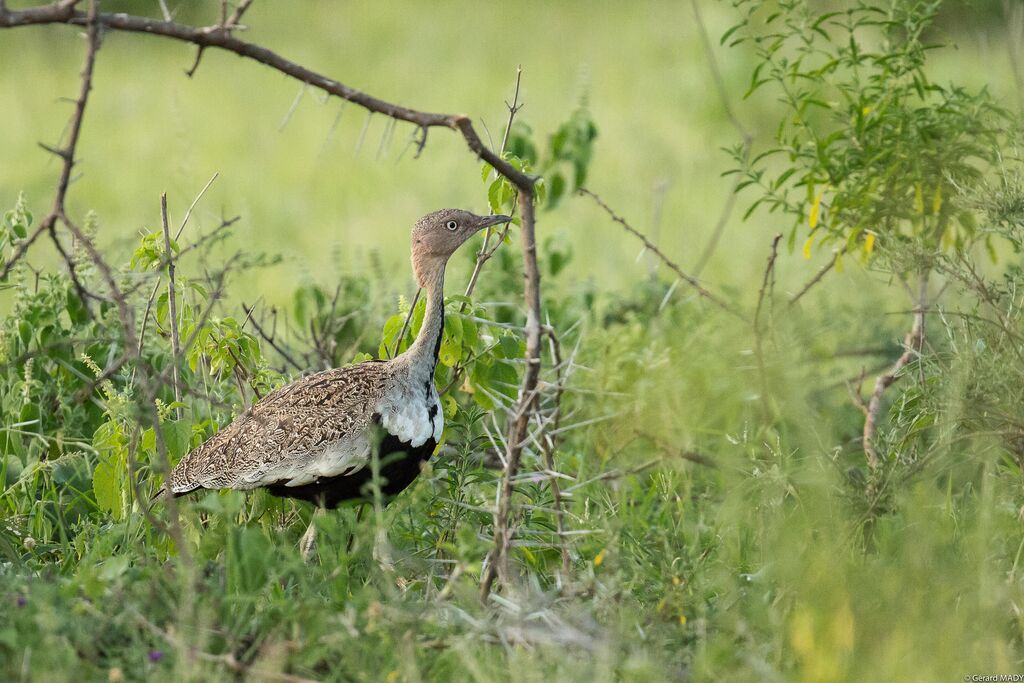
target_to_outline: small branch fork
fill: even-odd
[[[883,394],[898,378],[901,372],[923,349],[925,338],[925,317],[928,305],[928,280],[926,275],[921,275],[920,288],[914,309],[912,326],[905,336],[903,344],[905,350],[888,369],[876,378],[873,390],[867,402],[862,399],[860,390],[864,377],[863,370],[856,386],[850,384],[849,388],[855,404],[861,409],[865,416],[863,435],[863,446],[869,466],[873,471],[878,470],[882,463],[876,444],[878,421],[881,409]]]

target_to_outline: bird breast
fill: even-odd
[[[432,373],[412,373],[402,381],[397,382],[395,387],[381,402],[379,409],[381,424],[388,433],[394,436],[402,443],[406,443],[415,448],[421,446],[432,438],[435,442],[439,441],[443,430],[444,420],[438,395],[433,383]]]

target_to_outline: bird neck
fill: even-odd
[[[425,274],[421,281],[426,299],[424,318],[417,337],[406,353],[411,363],[417,366],[429,366],[431,375],[436,365],[444,328],[444,296],[443,292],[444,274],[444,264]]]

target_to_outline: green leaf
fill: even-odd
[[[117,515],[116,511],[120,509],[120,495],[117,483],[117,477],[111,464],[105,461],[97,464],[93,472],[93,490],[97,505],[100,510]]]
[[[177,460],[184,456],[190,449],[191,438],[192,434],[192,422],[190,418],[183,418],[176,420],[168,420],[161,425],[168,454],[172,460]]]

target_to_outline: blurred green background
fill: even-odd
[[[698,468],[675,458],[636,475],[586,487],[572,509],[586,534],[575,546],[577,568],[593,592],[544,605],[594,634],[589,651],[565,646],[497,649],[432,602],[394,597],[388,625],[339,646],[363,672],[412,664],[407,678],[468,672],[478,680],[607,678],[660,680],[686,672],[737,680],[935,680],[936,676],[1010,672],[1021,659],[1021,486],[979,435],[919,478],[901,481],[890,510],[866,512],[846,478],[846,465],[864,463],[856,441],[863,420],[838,380],[859,370],[861,360],[840,359],[840,350],[901,340],[906,305],[896,287],[851,262],[780,325],[768,365],[779,420],[760,426],[750,329],[719,313],[681,305],[652,315],[638,292],[653,266],[637,243],[589,201],[572,198],[538,218],[538,237],[571,243],[575,257],[554,285],[565,299],[591,283],[615,297],[640,301],[637,314],[587,321],[584,354],[593,367],[580,383],[595,395],[584,416],[619,410],[617,419],[584,431],[558,455],[563,466],[584,478],[689,447],[708,452],[721,469]],[[306,90],[285,77],[249,61],[209,49],[194,79],[184,77],[195,51],[166,39],[112,33],[100,52],[69,205],[72,215],[97,211],[100,243],[127,258],[141,235],[159,225],[159,193],[167,191],[175,223],[212,174],[221,174],[200,205],[187,235],[214,227],[223,215],[241,215],[232,240],[214,249],[281,254],[281,265],[237,276],[228,298],[281,304],[304,281],[333,286],[339,272],[365,272],[377,253],[398,295],[414,291],[407,263],[409,226],[422,214],[445,205],[487,210],[478,164],[458,135],[434,129],[419,160],[406,147],[413,130],[401,124],[382,146],[387,120]],[[717,91],[691,2],[257,2],[247,14],[245,38],[372,95],[424,110],[468,113],[498,145],[518,64],[523,68],[521,117],[543,140],[585,99],[600,132],[587,184],[689,271],[710,237],[732,185],[725,148],[741,141]],[[56,142],[66,124],[85,45],[79,30],[59,26],[0,31],[0,206],[10,207],[22,190],[39,217],[47,210],[59,164],[36,145]],[[1021,103],[1011,57],[1021,29],[1005,19],[1010,2],[948,2],[931,37],[950,46],[932,53],[929,69],[937,81],[989,89],[1015,111]],[[772,235],[790,228],[789,220],[761,212],[740,220],[751,197],[742,194],[702,280],[711,289],[751,304],[757,296]],[[734,111],[759,145],[771,136],[780,114],[769,97],[742,100],[754,61],[747,48],[725,49],[717,39],[737,19],[728,2],[699,4]],[[288,617],[315,633],[348,633],[336,620],[344,609],[370,615],[389,599],[332,575],[323,583],[344,606],[297,608]],[[777,269],[780,291],[794,291],[831,256],[822,249],[809,261],[783,250]],[[432,630],[464,634],[447,652],[402,656],[406,635]],[[215,21],[219,3],[168,1],[182,22],[204,24]],[[284,542],[256,553],[314,583]],[[424,484],[389,519],[437,504]],[[157,15],[156,1],[103,3],[109,9]],[[476,610],[475,586],[461,589],[459,609]],[[94,622],[56,606],[51,621]],[[145,605],[149,583],[141,580],[124,589]],[[451,282],[465,282],[470,255],[457,261]],[[670,446],[636,441],[637,429],[654,434]],[[62,606],[66,597],[55,588],[45,599]],[[502,617],[472,612],[486,625]]]
[[[296,280],[329,280],[333,270],[365,268],[369,250],[379,251],[386,266],[405,278],[408,227],[420,215],[443,205],[485,209],[486,198],[476,162],[458,136],[435,129],[420,160],[406,149],[413,128],[399,124],[388,145],[380,146],[388,123],[380,115],[368,121],[365,112],[308,89],[287,117],[302,88],[293,81],[252,62],[210,49],[193,79],[184,76],[194,57],[190,46],[140,35],[114,34],[105,39],[80,148],[81,161],[70,199],[71,211],[97,210],[104,243],[129,248],[142,230],[158,224],[159,192],[168,192],[173,222],[215,171],[221,174],[200,206],[194,231],[216,224],[221,214],[240,216],[237,245],[283,255],[284,265],[244,282],[245,296],[263,295],[271,303],[287,296]],[[523,65],[522,119],[543,139],[585,98],[600,129],[589,185],[640,228],[648,230],[685,269],[693,266],[709,237],[731,184],[719,176],[731,163],[720,148],[740,141],[724,114],[689,2],[425,3],[410,2],[288,3],[256,2],[247,16],[245,37],[358,89],[423,110],[468,113],[499,143],[517,65]],[[0,136],[0,205],[10,206],[20,190],[39,211],[48,200],[59,165],[35,144],[58,140],[71,106],[58,98],[75,96],[84,43],[79,31],[56,25],[0,33],[0,97],[4,110]],[[935,54],[933,69],[964,85],[989,84],[1000,96],[1014,94],[998,3],[985,3],[988,13],[971,4],[952,10],[935,32],[958,46]],[[539,236],[569,239],[578,255],[571,276],[613,286],[635,281],[647,271],[637,260],[638,246],[587,202],[572,201],[556,214],[540,216]],[[759,274],[761,255],[778,224],[764,214],[741,226],[739,209],[728,224],[722,246],[705,275],[711,285],[752,286]],[[736,19],[727,3],[703,2],[701,7],[729,93],[743,125],[760,138],[771,134],[770,101],[742,102],[751,67],[749,53],[719,47],[717,38]],[[182,2],[174,6],[180,20],[204,24],[215,19],[217,3]],[[109,10],[152,12],[155,2],[104,3]],[[810,268],[798,262],[779,269],[784,283],[799,280]],[[660,227],[651,223],[662,200]]]

